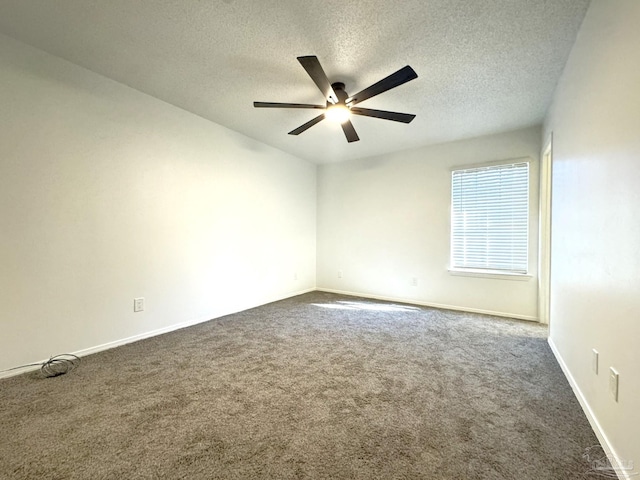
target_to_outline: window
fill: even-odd
[[[521,162],[452,171],[451,270],[489,273],[526,274],[528,269],[529,162]]]

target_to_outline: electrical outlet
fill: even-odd
[[[343,278],[343,274],[342,270],[338,270],[338,278]]]
[[[416,277],[412,277],[411,282],[411,286],[418,286],[418,278]]]
[[[615,401],[618,402],[619,379],[619,373],[612,367],[610,367],[609,380],[609,387],[610,393]]]
[[[592,349],[592,368],[593,372],[597,375],[598,373],[598,369],[599,353],[596,349]]]
[[[298,274],[296,271],[293,276],[294,281],[297,281],[298,279]]]
[[[144,311],[144,297],[134,298],[134,312],[140,312]]]

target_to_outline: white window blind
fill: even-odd
[[[455,270],[477,270],[510,273],[526,274],[528,267],[529,164],[525,162],[452,171],[452,205],[451,268]]]

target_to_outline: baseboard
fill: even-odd
[[[99,345],[76,351],[71,353],[76,356],[81,357],[89,355],[110,349],[174,331],[235,313],[264,305],[314,291],[315,288],[307,289],[289,293],[271,298],[267,301],[261,302],[254,305],[249,305],[236,310],[231,310],[214,317],[198,318],[146,332],[129,337],[109,342]],[[30,362],[36,364],[28,367],[17,367],[13,370],[7,370],[0,372],[0,379],[6,378],[40,369],[40,365],[49,359],[43,359],[38,361]]]
[[[483,314],[502,317],[538,322],[538,318],[534,316],[521,315],[507,312],[501,312],[465,307],[428,302],[424,302],[412,299],[375,295],[356,292],[344,291],[332,289],[320,288],[316,288],[317,291],[374,299],[379,300],[410,304],[449,310]]]
[[[589,422],[593,430],[609,460],[615,472],[620,480],[630,480],[634,473],[625,468],[619,457],[616,453],[599,423],[594,413],[561,355],[552,339],[549,336],[548,343],[556,359],[569,383]],[[608,475],[613,472],[607,471]]]

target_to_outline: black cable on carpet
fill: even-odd
[[[75,368],[80,364],[81,360],[78,356],[71,354],[60,354],[51,357],[47,360],[41,363],[37,363],[27,364],[12,368],[2,371],[5,372],[40,365],[40,370],[43,376],[47,378],[59,376],[67,373]]]

